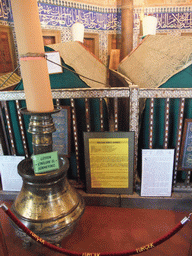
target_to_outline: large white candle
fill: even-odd
[[[23,80],[25,94],[26,98],[26,102],[28,111],[35,112],[49,112],[53,110],[53,104],[50,83],[47,62],[44,57],[32,57],[28,58],[20,57],[21,73]],[[37,0],[11,0],[15,29],[18,48],[19,55],[24,56],[28,53],[39,54],[44,53],[44,48],[42,35],[38,9]]]
[[[157,22],[157,18],[153,16],[145,16],[143,19],[143,36],[150,35],[155,35],[156,33]]]
[[[83,43],[84,37],[84,25],[82,23],[76,22],[78,23],[74,23],[71,28],[72,34],[72,41],[78,41]]]

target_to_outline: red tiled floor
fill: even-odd
[[[134,209],[109,207],[99,207],[87,206],[84,214],[77,226],[76,230],[70,236],[63,240],[61,246],[67,249],[80,252],[101,252],[108,251],[110,252],[128,250],[134,249],[150,243],[159,238],[169,231],[186,216],[188,216],[189,212],[182,212],[162,210]],[[190,221],[187,225],[175,235],[164,243],[149,251],[141,253],[144,256],[192,256],[191,246],[192,248],[192,224]],[[8,218],[1,209],[0,215],[0,219],[3,229],[10,256],[28,256],[32,255],[41,256],[58,256],[63,254],[61,254],[50,250],[40,245],[31,247],[27,249],[23,248],[21,240],[15,235],[14,231],[9,222]],[[10,201],[6,205],[11,206]]]

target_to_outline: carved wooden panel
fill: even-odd
[[[0,75],[5,74],[9,72],[12,72],[16,66],[16,62],[14,50],[13,37],[12,38],[11,28],[7,26],[0,26]]]
[[[42,32],[44,45],[53,44],[60,43],[61,41],[61,32],[59,30],[55,30],[43,29]]]
[[[84,33],[84,43],[83,43],[86,48],[97,57],[99,58],[99,34],[93,33]]]

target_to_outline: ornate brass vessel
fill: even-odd
[[[63,156],[59,156],[59,164],[60,168],[42,175],[35,175],[33,169],[33,164],[31,159],[26,159],[20,162],[18,166],[18,172],[23,180],[23,186],[12,206],[12,211],[22,223],[39,236],[51,243],[59,244],[63,238],[67,236],[73,232],[76,225],[83,213],[85,208],[84,201],[80,194],[70,185],[67,177],[67,173],[69,165],[69,162],[67,158]],[[37,114],[29,113],[24,109],[22,113],[33,115],[31,117],[28,131],[32,133],[33,153],[38,154],[44,153],[52,151],[52,133],[55,129],[52,118],[50,113]],[[15,230],[18,236],[22,238],[25,243],[31,242],[31,239],[27,236],[19,229],[15,226]],[[54,109],[54,113],[58,111],[58,109]]]

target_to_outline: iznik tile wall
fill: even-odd
[[[13,20],[11,8],[11,0],[0,0],[0,18],[1,24],[5,24],[6,26],[7,22],[8,22]]]
[[[85,32],[99,33],[99,57],[104,64],[107,64],[108,58],[108,33],[121,33],[121,9],[113,7],[103,7],[96,5],[84,4],[79,2],[75,2],[60,0],[39,0],[38,2],[40,19],[42,28],[47,29],[54,29],[62,31],[61,32],[62,43],[71,40],[71,26],[78,21],[83,23],[85,27]],[[139,32],[140,30],[140,19],[141,13],[154,15],[158,18],[157,33],[180,34],[183,32],[192,32],[192,5],[188,6],[158,7],[134,8],[134,14],[133,43],[133,47],[137,46]],[[0,0],[0,24],[9,25],[13,27],[13,18],[11,10],[11,0]]]
[[[140,29],[140,17],[143,12],[145,16],[150,14],[156,17],[157,17],[157,34],[160,33],[165,33],[175,35],[181,35],[181,33],[192,33],[192,5],[190,6],[182,6],[174,7],[176,6],[170,7],[172,6],[166,7],[157,7],[143,8],[145,9],[139,8],[135,8],[134,11],[134,43],[134,47],[136,46],[139,33]]]
[[[107,8],[75,2],[64,1],[58,0],[42,0],[38,1],[40,20],[42,28],[47,29],[55,29],[61,31],[61,38],[62,42],[71,41],[71,27],[75,22],[79,22],[83,23],[85,28],[85,32],[99,33],[99,57],[104,64],[107,64],[108,56],[107,50],[108,46],[108,33],[117,33],[117,30],[120,31],[121,25],[121,12],[116,8]],[[11,10],[11,0],[0,0],[0,20],[1,24],[8,24],[13,27],[13,18]]]
[[[71,41],[71,27],[75,22],[79,22],[83,23],[85,28],[85,32],[99,33],[99,57],[101,61],[105,64],[107,64],[108,56],[107,50],[108,46],[108,33],[117,33],[117,29],[120,30],[121,24],[121,13],[115,8],[107,8],[85,4],[73,2],[61,1],[56,1],[42,0],[38,2],[40,19],[42,28],[49,29],[56,29],[61,30],[61,38],[62,42]],[[47,4],[47,2],[53,2],[56,4]],[[63,2],[65,6],[62,6]]]

